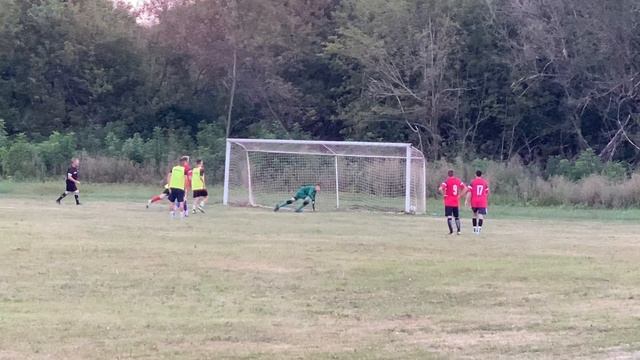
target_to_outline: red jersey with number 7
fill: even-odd
[[[455,177],[450,177],[444,182],[440,185],[444,194],[444,205],[448,207],[459,207],[459,197],[462,192],[465,188],[465,184],[458,178],[454,176]]]
[[[471,192],[471,208],[487,208],[488,206],[489,185],[487,181],[482,178],[475,178],[471,183],[469,187],[469,191]]]

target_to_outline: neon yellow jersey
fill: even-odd
[[[185,168],[182,166],[177,166],[173,167],[172,171],[171,171],[170,188],[184,190],[185,188]]]
[[[197,190],[204,190],[205,188],[205,184],[203,180],[203,174],[204,176],[202,169],[198,167],[197,167],[192,170],[192,188],[194,191]]]

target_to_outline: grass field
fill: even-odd
[[[159,189],[127,186],[93,186],[85,190],[83,207],[54,205],[60,184],[0,184],[0,359],[412,359],[471,358],[638,359],[640,350],[640,212],[496,207],[482,237],[472,236],[465,211],[465,234],[459,237],[445,236],[446,226],[439,217],[352,213],[282,213],[211,205],[207,214],[170,221],[164,205],[145,210],[143,200]]]

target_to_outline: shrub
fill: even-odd
[[[35,146],[27,142],[26,136],[23,134],[19,134],[8,149],[4,155],[3,161],[3,165],[2,165],[5,175],[13,177],[17,179],[26,179],[41,178],[44,174],[44,167],[42,162],[38,156],[38,152]]]
[[[76,149],[76,141],[73,133],[63,135],[57,132],[53,132],[50,136],[48,140],[38,144],[36,148],[39,156],[43,163],[47,174],[62,174],[70,160],[74,156]]]
[[[145,143],[139,133],[135,133],[133,137],[126,140],[125,141],[122,146],[122,156],[138,164],[142,164],[145,160]]]

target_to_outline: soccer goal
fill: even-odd
[[[272,207],[278,202],[290,198],[301,185],[320,184],[321,191],[317,199],[317,206],[320,211],[341,210],[353,210],[390,211],[412,213],[426,213],[426,167],[423,153],[410,144],[400,143],[346,142],[254,139],[228,139],[226,145],[226,155],[223,204],[230,205]]]

